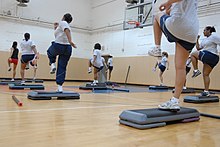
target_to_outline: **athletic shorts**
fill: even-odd
[[[208,51],[204,50],[205,51],[199,51],[199,60],[203,62],[203,64],[207,64],[212,68],[214,68],[217,64],[219,61],[219,56]]]
[[[26,55],[22,55],[21,58],[21,63],[27,63],[32,60],[34,59],[35,55],[33,54],[28,54]]]
[[[164,72],[166,68],[165,66],[160,63],[159,62],[158,66],[162,73],[163,72]]]
[[[18,64],[18,59],[11,58],[11,60],[9,59],[7,60],[11,63],[12,63],[16,65]]]
[[[163,15],[160,19],[160,26],[164,34],[169,42],[174,42],[178,43],[183,47],[190,53],[194,47],[196,43],[191,43],[177,38],[168,31],[165,24],[166,19],[170,17],[169,15]]]
[[[30,65],[33,66],[38,66],[36,65],[38,64],[34,65],[32,61],[34,60],[30,61]]]
[[[113,70],[113,66],[108,66],[108,68],[111,72]]]
[[[92,66],[97,69],[97,72],[101,71],[103,68],[103,66],[100,67]]]
[[[191,67],[186,66],[186,75],[190,72],[191,68]]]

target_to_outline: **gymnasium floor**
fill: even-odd
[[[80,94],[80,100],[68,100],[64,101],[60,100],[40,101],[33,101],[26,98],[26,93],[30,90],[9,90],[7,86],[0,86],[0,117],[1,115],[0,128],[1,132],[0,137],[0,147],[12,147],[16,146],[27,147],[97,147],[147,147],[161,146],[168,147],[216,147],[220,146],[220,121],[217,119],[202,117],[198,122],[174,124],[162,127],[144,130],[140,130],[125,126],[119,124],[119,115],[123,110],[132,109],[152,108],[157,107],[158,104],[169,99],[172,95],[171,91],[153,93],[153,92],[144,91],[128,92],[94,93],[90,91],[80,90],[76,87],[84,83],[65,82],[64,90],[69,90],[81,93]],[[220,104],[218,103],[195,104],[185,103],[181,102],[182,106],[195,108],[201,112],[220,115]],[[45,82],[46,90],[56,90],[55,82]],[[13,94],[20,100],[23,102],[23,106],[19,108],[11,98]]]

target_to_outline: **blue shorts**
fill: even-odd
[[[100,67],[92,66],[97,69],[97,72],[101,71],[103,68],[103,66]]]
[[[21,58],[21,63],[24,63],[22,64],[26,63],[25,64],[29,62],[30,61],[34,59],[35,55],[36,54],[25,54],[27,55],[22,55]]]
[[[170,17],[169,15],[163,15],[160,19],[160,26],[164,34],[169,42],[174,42],[178,43],[183,47],[190,53],[194,47],[196,43],[191,43],[177,38],[168,31],[165,24],[166,19]]]
[[[199,60],[203,62],[203,64],[207,64],[212,68],[214,68],[217,64],[219,61],[219,56],[210,52],[206,50],[202,51],[199,51]]]
[[[158,66],[162,73],[163,72],[164,72],[166,68],[165,66],[160,63],[159,62]]]
[[[113,66],[108,66],[109,71],[112,71],[113,70]]]

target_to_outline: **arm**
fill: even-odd
[[[10,49],[10,54],[9,59],[10,59],[13,53],[14,49],[12,46]]]
[[[35,58],[39,59],[37,58],[40,58],[38,56],[39,54],[38,53],[35,45],[31,46],[31,47],[35,54]]]
[[[93,64],[92,62],[93,66],[95,62],[97,58],[97,56],[95,55],[93,55]]]
[[[200,35],[198,35],[197,38],[196,44],[196,48],[197,50],[201,50],[203,48],[201,47],[200,46],[199,41]]]
[[[72,42],[70,30],[66,28],[64,31],[67,37],[69,42],[72,47],[77,48],[75,44]]]
[[[103,65],[104,65],[107,70],[108,68],[104,60],[103,61]]]
[[[169,12],[169,10],[172,4],[178,2],[183,1],[181,0],[168,0],[167,2],[162,4],[159,9],[161,10],[159,11],[167,10],[165,11]]]

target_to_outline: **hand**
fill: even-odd
[[[162,11],[167,10],[165,11],[169,12],[169,10],[172,4],[168,2],[161,4],[160,8],[159,6],[160,11]]]
[[[166,69],[169,70],[169,68]]]
[[[71,42],[72,47],[77,48],[76,44],[72,43]]]

